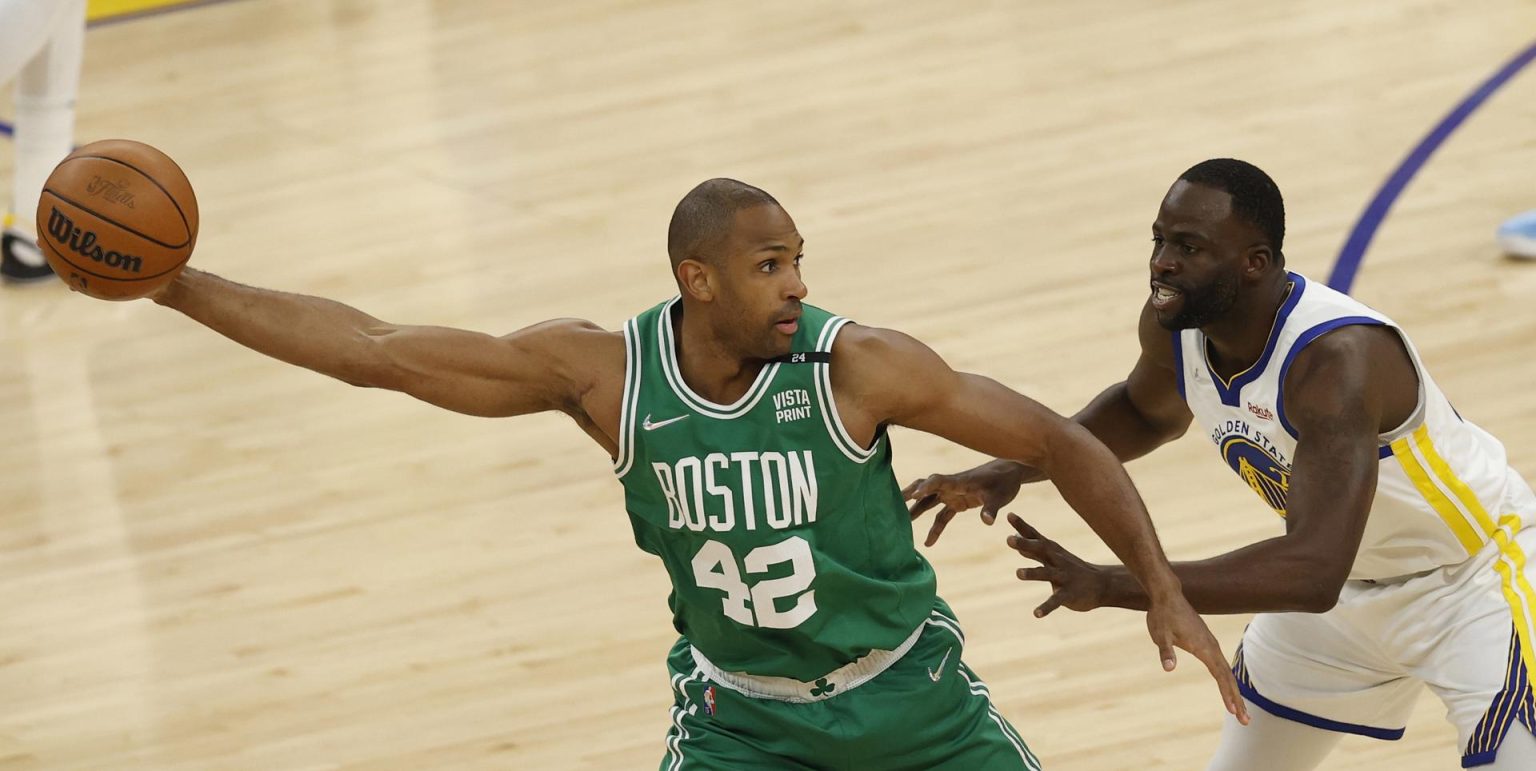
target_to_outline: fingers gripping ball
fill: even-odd
[[[153,147],[129,140],[104,140],[85,145],[66,157],[47,178],[37,212],[38,243],[55,272],[75,290],[103,300],[127,300],[147,296],[176,278],[193,251],[199,223],[197,202],[187,177],[172,159]]]

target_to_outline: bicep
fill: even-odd
[[[1171,368],[1162,367],[1144,351],[1125,382],[1126,397],[1143,420],[1160,434],[1170,440],[1183,434],[1192,421],[1193,416],[1179,388],[1176,374]]]
[[[1180,360],[1174,348],[1177,344],[1177,333],[1165,329],[1159,324],[1149,302],[1144,308],[1138,326],[1138,336],[1141,350],[1137,361],[1126,381],[1126,395],[1132,405],[1148,424],[1169,437],[1181,435],[1188,427],[1193,417],[1180,389],[1179,380]]]
[[[993,456],[1033,464],[1045,459],[1049,437],[1066,426],[1066,419],[1037,402],[988,377],[955,371],[937,354],[918,340],[886,330],[873,330],[873,339],[854,346],[855,352],[847,357],[848,374],[863,402],[876,411],[875,422],[887,422],[929,433]]]
[[[1047,459],[1049,438],[1054,434],[1072,426],[1065,418],[1041,404],[987,377],[969,373],[956,373],[955,383],[932,401],[928,411],[908,425],[986,454],[1035,466],[1044,466]]]
[[[560,320],[541,323],[501,337],[471,331],[427,326],[382,328],[372,335],[389,373],[387,386],[437,406],[474,416],[501,417],[555,409],[570,409],[593,380],[602,352],[601,338],[618,336],[583,321]],[[622,341],[616,349],[622,357]]]
[[[1341,567],[1346,569],[1358,547],[1374,496],[1378,472],[1377,433],[1382,407],[1367,361],[1354,347],[1341,340],[1338,345],[1318,345],[1317,351],[1307,350],[1283,385],[1287,415],[1298,434],[1287,500],[1287,531],[1327,553],[1337,553]]]

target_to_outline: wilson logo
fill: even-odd
[[[99,176],[94,176],[86,188],[87,193],[124,206],[130,209],[135,209],[134,195],[125,184],[105,179]]]
[[[47,229],[56,244],[98,263],[114,268],[139,274],[142,270],[142,258],[106,249],[99,245],[96,233],[84,230],[76,225],[69,217],[53,207],[49,216]]]

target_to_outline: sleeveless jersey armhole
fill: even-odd
[[[830,373],[830,363],[815,363],[814,381],[818,399],[821,403],[823,420],[829,435],[833,442],[845,456],[856,463],[864,464],[874,457],[884,432],[878,431],[869,449],[862,448],[851,436],[840,418],[834,398]],[[827,321],[822,330],[816,346],[816,351],[830,353],[838,333],[850,320],[843,317],[833,317]]]
[[[1183,347],[1183,337],[1182,330],[1171,331],[1173,360],[1177,379],[1177,386],[1180,396],[1187,401]]]
[[[615,475],[622,480],[633,465],[635,451],[634,446],[636,415],[643,364],[638,319],[634,317],[625,323],[624,334],[626,349],[625,376],[620,418],[617,455],[613,461]]]
[[[1379,435],[1379,441],[1388,451],[1392,442],[1398,439],[1409,435],[1425,421],[1427,416],[1429,387],[1427,381],[1427,372],[1414,346],[1401,329],[1393,325],[1386,325],[1397,337],[1408,354],[1415,374],[1417,390],[1415,407],[1411,413],[1400,425],[1385,433]]]
[[[1346,316],[1328,320],[1309,328],[1300,334],[1288,352],[1279,370],[1276,409],[1278,421],[1293,439],[1299,440],[1299,433],[1286,416],[1284,393],[1284,385],[1289,370],[1295,359],[1305,347],[1323,335],[1346,326],[1382,326],[1392,330],[1404,344],[1409,353],[1417,379],[1417,400],[1415,410],[1403,424],[1387,434],[1379,435],[1378,457],[1390,457],[1390,444],[1392,440],[1412,431],[1423,418],[1425,412],[1426,396],[1423,368],[1407,339],[1396,327],[1380,319],[1369,316]]]

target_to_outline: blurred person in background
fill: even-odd
[[[0,0],[0,82],[14,81],[14,129],[15,157],[10,198],[6,201],[0,238],[0,278],[9,283],[37,281],[53,275],[36,243],[33,219],[47,174],[70,152],[74,129],[74,112],[82,61],[86,0]]]

